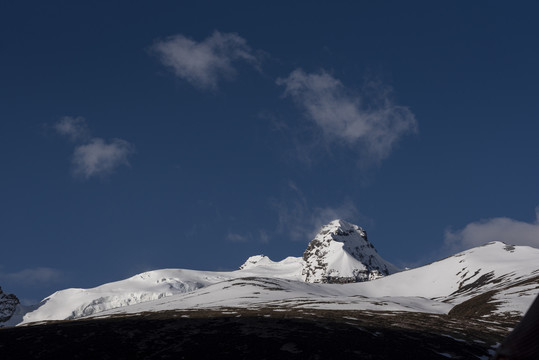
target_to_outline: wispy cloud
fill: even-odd
[[[300,69],[296,69],[288,77],[276,79],[277,84],[285,87],[284,95],[292,98],[297,105],[304,111],[306,118],[314,122],[322,131],[325,138],[331,142],[339,142],[359,149],[362,160],[373,162],[378,162],[387,157],[399,139],[405,134],[415,132],[417,128],[417,122],[413,113],[407,107],[395,105],[390,98],[391,89],[379,83],[373,82],[364,87],[361,93],[355,92],[345,87],[341,81],[324,71],[317,73],[307,73]]]
[[[152,52],[156,54],[162,63],[173,71],[175,75],[187,81],[200,90],[217,90],[220,79],[231,79],[237,74],[233,62],[244,61],[256,67],[258,66],[258,58],[248,45],[245,39],[234,33],[222,33],[216,30],[211,36],[199,42],[180,34],[169,37],[163,40],[156,41],[151,48]]]
[[[64,277],[63,273],[58,270],[52,268],[44,267],[38,267],[34,268],[30,268],[21,270],[17,272],[0,272],[0,280],[8,282],[16,282],[16,283],[30,286],[37,285],[42,285],[46,284],[55,283],[61,281]]]
[[[227,241],[235,243],[245,243],[254,241],[259,243],[266,244],[270,242],[270,236],[266,230],[262,229],[254,232],[237,233],[233,232],[228,232],[226,239]]]
[[[242,235],[237,233],[233,233],[229,232],[227,235],[226,239],[229,241],[238,243],[243,242],[248,242],[250,237],[250,235]]]
[[[100,138],[92,138],[89,143],[81,145],[75,148],[72,160],[73,166],[73,171],[76,176],[80,176],[87,179],[93,176],[100,176],[109,174],[118,167],[122,165],[129,165],[128,156],[133,153],[134,149],[130,143],[121,139],[112,139],[109,143]]]
[[[86,179],[96,176],[104,176],[111,173],[120,166],[125,165],[129,165],[128,157],[134,152],[134,146],[130,143],[124,140],[116,138],[108,141],[98,137],[90,138],[91,133],[84,117],[80,117],[64,116],[52,126],[60,134],[67,137],[72,141],[79,143],[75,148],[72,158],[72,168],[74,176],[80,177]]]
[[[259,230],[259,241],[264,244],[266,244],[270,242],[270,237],[268,233],[264,230]]]
[[[445,235],[445,244],[452,250],[461,250],[470,248],[494,241],[499,241],[514,245],[525,245],[539,248],[539,207],[536,208],[536,221],[529,223],[520,221],[505,217],[501,217],[488,219],[470,223],[462,229],[456,231],[446,230]]]
[[[322,226],[336,219],[341,219],[356,222],[360,215],[359,211],[352,201],[346,199],[339,204],[332,206],[311,206],[299,188],[293,182],[289,182],[289,187],[295,194],[286,197],[286,199],[279,201],[274,200],[273,205],[278,215],[277,233],[292,240],[299,241],[311,240],[318,232]]]
[[[76,141],[87,140],[90,136],[90,132],[85,120],[85,118],[78,116],[80,117],[63,116],[59,121],[54,124],[54,129],[60,134],[67,137],[72,141]]]

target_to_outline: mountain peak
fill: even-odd
[[[326,282],[333,283],[354,282],[372,280],[398,271],[397,268],[379,256],[373,245],[368,241],[366,232],[363,228],[340,219],[336,219],[325,225],[309,244],[303,256],[305,264],[303,271],[305,282]]]
[[[274,263],[267,256],[263,255],[256,255],[249,257],[239,268],[239,270],[249,269],[258,265],[268,264],[269,263]]]
[[[357,233],[363,238],[367,241],[367,235],[366,231],[362,228],[356,225],[350,223],[344,220],[336,219],[327,224],[322,227],[319,233],[331,233],[337,236],[345,236],[349,235],[353,233]],[[334,239],[338,241],[338,239]]]

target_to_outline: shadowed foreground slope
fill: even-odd
[[[67,356],[74,359],[102,359],[195,358],[304,359],[352,358],[369,359],[488,359],[493,352],[492,347],[503,339],[509,327],[515,325],[515,319],[482,320],[443,315],[397,312],[307,310],[287,310],[272,308],[252,310],[232,309],[185,311],[170,311],[105,318],[55,322],[37,325],[0,329],[0,354],[3,359],[54,359]]]

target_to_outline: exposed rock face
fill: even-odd
[[[309,244],[303,256],[304,262],[303,274],[305,282],[338,283],[359,282],[372,280],[399,271],[396,267],[379,256],[373,245],[368,241],[366,231],[360,227],[341,220],[335,220],[323,227],[313,240]]]
[[[0,287],[0,323],[4,322],[10,319],[14,313],[19,302],[18,298],[12,294],[5,294]]]

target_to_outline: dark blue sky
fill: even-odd
[[[216,270],[235,269],[250,255],[263,253],[275,260],[301,255],[312,235],[321,224],[340,216],[367,229],[370,239],[384,258],[400,266],[416,266],[462,249],[493,240],[539,247],[539,226],[535,209],[539,204],[539,89],[538,6],[533,2],[372,2],[240,2],[110,1],[98,3],[25,1],[0,4],[0,242],[0,286],[28,301],[37,300],[60,288],[94,286],[147,270],[166,267]]]

